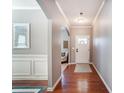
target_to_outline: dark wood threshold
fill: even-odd
[[[48,81],[46,80],[12,80],[12,86],[48,86]]]

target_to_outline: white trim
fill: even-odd
[[[89,64],[94,64],[91,62],[89,62]]]
[[[77,63],[69,63],[68,65],[79,64]],[[94,64],[91,62],[87,63],[81,63],[84,64]]]
[[[76,64],[74,61],[73,63],[69,63],[68,65]]]
[[[54,90],[60,81],[61,79],[61,75],[59,78],[55,83],[53,87],[53,91]]]
[[[48,65],[48,61],[47,63],[48,58],[47,57],[49,56],[45,55],[32,55],[34,54],[30,55],[25,55],[27,54],[21,55],[23,54],[19,55],[19,54],[17,55],[13,55],[12,58],[12,62],[13,60],[12,64],[14,65],[18,65],[15,67],[13,67],[13,71],[14,70],[17,72],[13,72],[12,75],[13,75],[12,78],[14,80],[36,80],[34,79],[39,80],[48,80],[48,70],[47,72],[48,67],[46,65]],[[27,64],[27,62],[30,63],[26,65],[30,70],[28,71],[30,72],[26,72],[26,73],[22,71],[21,73],[19,70],[19,72],[15,70],[18,69],[18,67],[21,69],[23,69],[23,65],[21,68],[18,64],[19,63],[24,63],[24,66],[26,62]],[[41,65],[42,71],[39,69],[38,72],[34,70],[36,69],[34,68],[37,68],[35,64],[36,62],[40,62],[42,64],[46,64],[44,65],[46,66],[42,68],[43,65]],[[25,70],[27,71],[27,69],[23,70],[25,71]]]
[[[62,77],[60,76],[53,86],[54,87],[49,87],[48,86],[47,91],[54,91],[54,90],[60,81]]]
[[[62,67],[61,70],[61,72],[64,72],[67,67],[68,67],[69,63],[68,63],[62,71]]]
[[[16,57],[21,57],[19,56],[28,57],[47,57],[47,55],[45,53],[44,55],[40,54],[14,54],[11,56]]]
[[[37,7],[36,7],[12,7],[12,10],[41,10],[40,6],[39,8]]]
[[[51,87],[52,85],[52,20],[49,19],[48,22],[48,42],[47,40],[48,44],[47,42],[48,46],[48,87]]]
[[[49,65],[46,63],[47,62],[46,59],[43,59],[43,60],[37,60],[37,59],[32,62],[33,69],[32,70],[33,70],[33,74],[34,76],[48,76],[48,67],[47,66]],[[46,67],[46,69],[42,69],[42,72],[44,72],[44,73],[38,72],[36,71],[36,68],[37,68],[36,63],[40,63],[39,65],[42,66],[41,68],[43,68]],[[46,73],[45,73],[46,72]]]
[[[15,76],[11,79],[14,80],[48,80],[48,76],[47,75],[43,75],[41,76],[37,77],[39,76]]]
[[[105,3],[105,0],[103,0],[103,1],[100,6],[96,14],[96,16],[95,16],[93,21],[92,24],[93,26],[95,24],[96,20],[101,12]]]
[[[64,72],[66,68],[67,68],[69,64],[67,64],[63,70],[62,72]]]
[[[47,91],[51,91],[52,93],[53,89],[52,87],[48,87],[47,90]]]
[[[93,66],[101,79],[109,92],[110,93],[112,93],[112,91],[107,84],[101,74],[93,63],[92,64]]]
[[[86,62],[81,63],[83,62],[78,62],[75,64],[82,64],[80,63],[85,64],[87,64],[85,63],[90,64],[90,62],[88,60],[87,62],[85,61]]]
[[[69,20],[68,19],[60,5],[57,0],[55,0],[55,2],[59,10],[63,16],[68,25],[69,27],[70,25]]]
[[[26,63],[30,63],[28,64],[29,70],[29,72],[25,72],[21,73],[14,72],[12,73],[13,77],[16,76],[20,75],[18,76],[23,75],[27,76],[32,74],[31,68],[32,60],[28,59],[27,60],[21,59],[22,60],[14,59],[13,61],[12,59],[12,64],[15,64],[20,63],[20,62],[25,64]]]
[[[92,26],[90,25],[88,26],[72,26],[69,28],[92,28]]]

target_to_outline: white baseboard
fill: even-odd
[[[71,64],[78,64],[78,63],[69,63],[70,66]],[[87,64],[92,64],[92,62],[88,62]],[[79,64],[81,64],[79,63]],[[83,63],[82,63],[83,64]],[[84,64],[85,64],[85,63]]]
[[[54,90],[60,81],[61,79],[61,75],[56,82],[53,86],[54,87],[49,87],[48,86],[47,91],[54,91]]]
[[[74,63],[68,63],[68,65],[75,64],[77,63],[72,62]]]
[[[61,72],[64,72],[66,68],[67,68],[69,64],[68,63],[62,71],[62,67],[61,70]]]
[[[60,81],[62,77],[60,76],[58,80],[56,82],[53,87],[49,87],[48,86],[47,91],[54,91],[54,90]],[[67,68],[69,64],[67,64],[63,71]]]
[[[13,75],[12,80],[48,80],[48,75],[43,75],[45,76],[14,76]]]
[[[52,92],[53,90],[53,88],[52,87],[48,87],[47,90],[48,91]]]
[[[60,81],[61,79],[61,75],[58,80],[56,82],[53,87],[53,91],[54,90]]]
[[[112,93],[112,91],[107,84],[98,70],[94,64],[92,63],[93,66],[101,79],[109,92],[110,93]]]
[[[89,64],[94,64],[91,62],[89,62]]]

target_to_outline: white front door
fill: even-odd
[[[76,38],[75,42],[76,40],[75,45],[76,51],[75,49],[76,59],[76,63],[89,63],[89,57],[90,51],[89,53],[90,48],[89,50],[90,40],[89,42],[90,38],[90,37],[86,35],[87,36],[83,35],[77,35]]]

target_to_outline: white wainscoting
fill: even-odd
[[[47,55],[13,55],[12,68],[12,74],[13,76],[12,75],[13,80],[48,80],[48,66]]]

